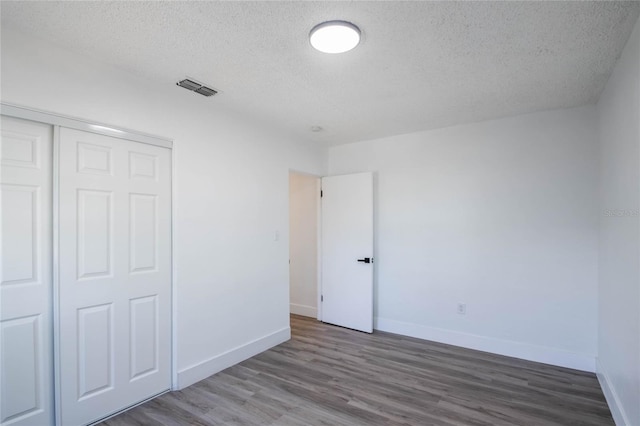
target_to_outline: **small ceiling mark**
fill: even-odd
[[[316,133],[318,132],[322,132],[324,129],[320,126],[311,126],[310,129],[311,131]]]

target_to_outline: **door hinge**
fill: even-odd
[[[321,190],[320,195],[322,199],[323,196],[323,190]]]
[[[323,302],[323,295],[321,295],[321,302]]]

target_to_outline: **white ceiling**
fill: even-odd
[[[52,41],[74,51],[93,56],[159,84],[172,85],[186,96],[198,96],[175,86],[176,81],[188,75],[223,91],[206,101],[270,121],[306,139],[338,144],[553,108],[572,107],[596,101],[640,13],[640,2],[221,2],[2,2],[2,25]],[[333,18],[350,21],[362,28],[363,40],[355,50],[341,55],[328,55],[312,50],[307,39],[312,26]],[[310,132],[311,126],[323,126],[323,132]]]

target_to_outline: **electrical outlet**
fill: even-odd
[[[457,306],[457,313],[461,315],[466,315],[466,304],[464,303],[458,303]]]

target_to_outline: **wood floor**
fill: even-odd
[[[287,342],[178,392],[171,392],[106,421],[103,426],[133,425],[482,425],[613,425],[613,420],[594,374],[536,363],[380,332],[370,335],[320,323],[312,319],[291,316],[292,339]]]

